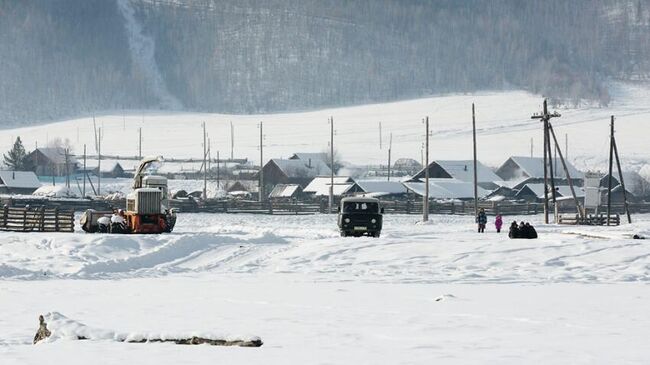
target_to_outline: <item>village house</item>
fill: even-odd
[[[474,199],[474,185],[473,183],[451,178],[436,178],[432,179],[429,179],[429,200],[469,200]],[[418,196],[423,197],[426,193],[426,186],[425,182],[415,181],[411,181],[403,183],[410,193],[411,192]],[[490,192],[480,187],[477,187],[479,199],[484,197]]]
[[[474,179],[474,175],[473,160],[437,160],[430,163],[428,167],[430,179],[454,179],[463,182],[473,183]],[[482,189],[493,190],[499,187],[495,182],[503,180],[494,173],[491,169],[477,161],[477,178],[478,184]],[[425,178],[425,170],[424,168],[407,181],[409,182],[423,182]]]
[[[364,196],[393,200],[406,199],[408,194],[408,189],[399,181],[373,180],[355,180],[356,184],[358,185]]]
[[[262,168],[264,183],[264,191],[272,191],[273,187],[278,184],[297,184],[303,187],[307,186],[315,176],[330,175],[331,171],[327,165],[322,160],[310,160],[306,161],[299,159],[271,159]]]
[[[72,155],[67,155],[67,160],[65,149],[61,147],[47,147],[43,148],[37,148],[28,155],[27,158],[34,162],[36,176],[64,176],[75,173],[79,169],[79,164],[76,158]]]
[[[352,178],[347,176],[334,176],[334,185],[332,185],[332,181],[331,176],[318,176],[311,180],[311,181],[304,189],[305,194],[310,197],[320,197],[329,196],[330,186],[332,186],[333,196],[338,197],[353,195],[362,191]]]
[[[31,171],[0,171],[0,194],[19,194],[30,195],[41,186],[41,185],[35,173]]]
[[[514,156],[509,158],[497,169],[496,174],[501,179],[506,181],[513,180],[527,180],[530,182],[538,182],[543,181],[544,175],[544,159],[540,157],[530,157]],[[567,168],[574,184],[581,185],[584,179],[584,174],[578,170],[571,164],[567,160]],[[566,179],[564,169],[560,159],[553,159],[554,178],[561,181]],[[549,171],[549,179],[552,174]]]

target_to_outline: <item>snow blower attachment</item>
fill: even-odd
[[[174,210],[169,208],[168,187],[166,178],[162,176],[145,175],[145,171],[154,164],[163,161],[162,157],[145,158],[140,164],[134,176],[133,192],[128,195],[126,201],[126,209],[117,212],[88,210],[82,215],[80,222],[83,230],[87,232],[153,234],[171,232],[176,222],[176,214]]]
[[[154,335],[143,333],[119,333],[108,330],[89,327],[82,323],[68,318],[57,312],[53,312],[39,316],[39,328],[32,343],[36,344],[42,341],[51,342],[59,339],[78,340],[94,340],[111,341],[129,343],[173,343],[183,345],[194,345],[205,344],[217,346],[260,347],[264,344],[259,337],[255,336],[236,337],[211,334],[164,334]],[[51,327],[48,329],[48,322]]]

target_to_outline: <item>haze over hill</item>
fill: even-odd
[[[309,109],[405,99],[440,93],[521,89],[546,95],[558,102],[576,104],[585,101],[604,105],[610,101],[607,81],[647,79],[650,74],[650,3],[646,0],[604,1],[564,1],[524,2],[512,0],[483,1],[307,0],[236,1],[232,0],[177,1],[135,0],[40,0],[0,2],[0,127],[119,109],[156,109],[235,113],[259,113]]]

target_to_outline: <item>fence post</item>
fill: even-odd
[[[40,210],[41,210],[40,219],[40,230],[42,233],[45,229],[44,230],[45,212],[45,206],[42,206]]]
[[[58,232],[59,232],[59,217],[58,208],[57,206],[54,210],[55,224],[55,231]]]
[[[8,209],[9,209],[7,205],[5,204],[3,208],[3,227],[6,227],[7,225],[8,213]]]

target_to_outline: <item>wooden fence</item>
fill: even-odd
[[[584,218],[580,218],[579,214],[571,215],[561,214],[558,218],[558,224],[575,225],[597,225],[601,226],[605,225],[612,225],[616,226],[620,225],[621,221],[619,214],[614,214],[610,216],[608,224],[608,219],[606,214],[588,215]]]
[[[264,214],[304,214],[327,213],[328,204],[326,199],[313,201],[264,201],[212,199],[204,200],[187,198],[170,200],[170,207],[184,213],[241,213]],[[84,211],[88,209],[94,209],[100,211],[107,211],[125,207],[125,200],[102,200],[51,198],[40,198],[36,197],[24,198],[2,198],[0,202],[5,206],[33,208],[42,207],[64,211]],[[505,202],[479,202],[479,208],[483,208],[488,215],[520,216],[539,214],[543,212],[543,204],[537,203]],[[429,204],[429,214],[474,215],[474,201],[433,202]],[[422,214],[422,200],[409,200],[381,201],[382,206],[387,214]],[[632,214],[650,213],[650,203],[638,203],[629,205]],[[576,213],[575,208],[568,206],[559,206],[558,212],[566,214]],[[624,208],[623,204],[612,205],[612,214],[624,214]],[[333,203],[338,206],[338,200]],[[601,212],[606,208],[601,207]]]
[[[29,208],[18,208],[5,206],[0,211],[0,230],[5,231],[32,232],[74,232],[74,211],[70,210],[61,210],[57,208],[52,209],[43,207]]]

